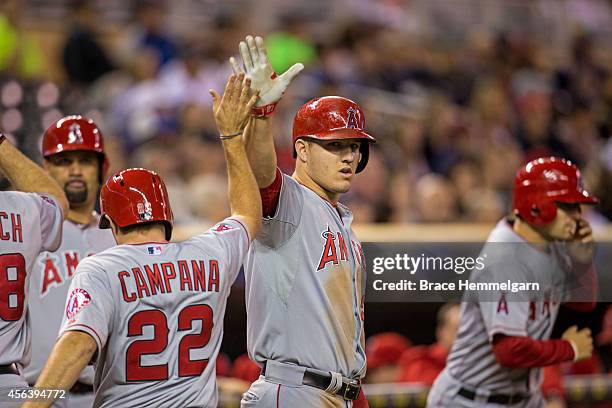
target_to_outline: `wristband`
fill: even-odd
[[[251,115],[255,117],[262,118],[271,116],[274,112],[278,101],[277,101],[270,104],[258,107],[254,106],[251,110]],[[277,74],[273,71],[270,76],[270,80],[273,80],[277,78]]]
[[[262,106],[258,106],[260,107],[254,106],[251,110],[251,115],[258,118],[267,117],[271,116],[274,112],[277,104],[279,102],[275,102],[267,105]]]
[[[0,145],[6,140],[6,136],[4,134],[0,133]]]
[[[239,132],[233,134],[227,135],[220,135],[220,140],[228,140],[241,135],[243,134],[243,131],[239,131]]]

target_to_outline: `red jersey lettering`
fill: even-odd
[[[51,285],[57,286],[62,284],[62,279],[60,274],[56,266],[51,258],[47,257],[44,261],[43,279],[41,291],[41,295],[45,294]]]

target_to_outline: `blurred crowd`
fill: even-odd
[[[355,100],[366,109],[366,129],[378,139],[366,171],[360,174],[350,192],[343,197],[359,222],[492,222],[507,213],[515,170],[526,161],[544,155],[558,155],[571,159],[584,171],[586,187],[601,198],[601,205],[586,216],[595,225],[608,223],[612,216],[612,81],[610,37],[581,26],[572,27],[571,38],[552,44],[529,31],[479,25],[454,31],[452,10],[443,8],[432,15],[448,26],[446,37],[435,36],[403,9],[423,2],[400,0],[390,1],[344,0],[351,8],[336,7],[326,19],[302,10],[280,9],[266,25],[248,15],[253,5],[222,10],[207,1],[198,5],[216,11],[199,26],[182,31],[168,22],[173,7],[196,7],[190,1],[137,0],[126,3],[125,18],[106,30],[100,2],[81,0],[63,2],[60,30],[45,42],[45,25],[38,27],[36,19],[28,15],[28,1],[7,0],[0,3],[0,129],[9,134],[30,156],[39,157],[40,136],[46,126],[65,114],[81,113],[92,117],[105,132],[112,170],[138,165],[158,171],[167,182],[177,223],[212,222],[228,214],[223,157],[212,118],[209,87],[220,91],[230,70],[228,58],[237,53],[238,43],[247,33],[264,35],[273,67],[280,73],[297,61],[307,66],[281,102],[273,120],[281,169],[292,172],[291,122],[296,109],[309,98],[335,93]],[[586,18],[612,28],[612,2],[594,1],[601,10]],[[531,18],[531,26],[538,24],[537,16]]]
[[[612,43],[609,31],[598,32],[596,27],[612,28],[612,1],[556,1],[574,8],[571,14],[583,18],[563,41],[522,29],[516,15],[507,13],[520,27],[453,24],[467,14],[455,15],[465,1],[354,0],[305,2],[319,7],[316,12],[279,7],[273,12],[245,0],[238,7],[222,9],[220,1],[191,1],[135,0],[127,2],[62,1],[54,25],[31,14],[51,2],[40,0],[5,0],[0,3],[0,128],[29,155],[40,160],[41,134],[48,125],[66,114],[83,114],[93,118],[103,130],[112,171],[139,165],[159,172],[167,183],[177,224],[216,222],[229,214],[224,158],[212,117],[209,88],[220,91],[230,70],[227,58],[237,54],[238,42],[248,34],[264,35],[273,67],[280,73],[298,61],[307,67],[280,102],[273,120],[280,168],[292,173],[291,119],[299,106],[313,97],[336,94],[356,100],[366,111],[366,129],[379,140],[371,152],[368,168],[358,176],[350,192],[343,197],[359,222],[494,222],[508,211],[514,174],[523,163],[538,156],[557,155],[572,159],[583,171],[586,187],[601,199],[601,204],[586,215],[595,227],[612,221]],[[443,368],[459,322],[459,306],[449,304],[440,310],[435,345],[418,347],[397,333],[379,334],[368,339],[368,382],[432,382]],[[228,386],[239,390],[259,376],[259,368],[244,355],[232,362],[222,355],[217,362],[218,375],[244,382]],[[596,358],[586,367],[566,365],[549,374],[551,392],[561,393],[557,373],[610,372],[610,364]],[[409,7],[428,3],[441,7],[429,14],[429,25],[417,19]],[[106,25],[102,8],[108,4],[124,4],[123,17]],[[609,348],[612,341],[611,315],[608,311],[598,345]],[[179,19],[180,28],[168,20],[178,6],[188,18]],[[532,8],[554,1],[508,2]],[[337,5],[321,19],[321,3]],[[531,28],[540,24],[537,11],[527,19]],[[502,7],[504,2],[490,0],[487,4]]]

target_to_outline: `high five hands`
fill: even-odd
[[[277,103],[295,77],[304,69],[304,65],[300,63],[296,63],[285,72],[278,77],[269,61],[263,38],[258,36],[257,37],[247,36],[245,41],[240,41],[239,48],[244,68],[240,66],[234,57],[229,58],[230,64],[235,74],[245,73],[247,77],[251,79],[252,83],[252,89],[259,92],[259,99],[256,103],[252,113],[259,117],[269,116],[274,110]]]
[[[209,91],[213,99],[213,111],[216,124],[220,133],[221,140],[227,140],[242,134],[251,114],[251,110],[255,104],[258,98],[258,92],[255,91],[250,95],[251,80],[247,78],[244,73],[230,75],[228,80],[222,98],[215,90],[211,89]]]

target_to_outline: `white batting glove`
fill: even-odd
[[[263,38],[258,36],[254,38],[251,36],[247,36],[245,41],[240,42],[239,47],[244,69],[239,65],[235,58],[231,57],[229,61],[235,74],[239,74],[245,71],[247,77],[251,79],[251,89],[259,92],[259,98],[252,110],[252,115],[258,117],[264,117],[269,116],[274,112],[276,105],[292,81],[303,69],[304,65],[300,63],[296,63],[285,72],[279,76],[277,76],[268,60],[267,52],[264,46]]]

